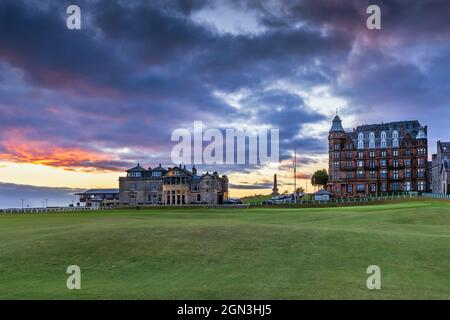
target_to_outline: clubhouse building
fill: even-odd
[[[160,165],[156,167],[145,169],[138,162],[137,166],[127,170],[126,177],[119,177],[119,204],[135,206],[142,205],[169,205],[173,206],[193,204],[205,204],[214,205],[221,204],[228,199],[228,179],[226,175],[219,176],[218,172],[208,173],[198,175],[195,166],[190,170],[181,165],[166,169]]]
[[[81,203],[83,207],[92,208],[105,208],[117,206],[119,203],[119,189],[90,189],[84,192],[74,194],[79,196],[79,202],[78,207]]]
[[[422,126],[418,121],[404,121],[358,126],[348,133],[344,129],[340,118],[337,114],[332,123],[328,138],[329,142],[329,177],[328,190],[336,197],[361,197],[386,193],[409,192],[427,192],[429,188],[428,146],[427,133],[427,127]]]

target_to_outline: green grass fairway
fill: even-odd
[[[300,209],[259,208],[249,209],[193,209],[117,210],[102,212],[93,212],[9,215],[0,215],[0,299],[257,299],[450,299],[450,203],[430,200],[355,207]],[[368,290],[366,286],[366,268],[372,264],[380,266],[382,275],[382,290]],[[66,285],[66,268],[70,265],[79,265],[82,272],[81,290],[67,290]]]

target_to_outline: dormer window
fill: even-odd
[[[142,175],[142,173],[140,172],[129,172],[128,175],[128,177],[141,177]]]
[[[394,139],[392,143],[393,148],[398,148],[399,146],[399,140],[398,139]]]
[[[152,176],[155,177],[160,177],[161,176],[161,172],[159,171],[154,171],[153,173],[152,171]]]
[[[387,135],[385,131],[384,130],[381,134],[381,148],[386,148],[387,146]]]
[[[362,132],[358,134],[358,149],[363,149],[364,147],[364,135]]]
[[[369,137],[369,148],[375,148],[375,136],[374,132],[370,132]]]

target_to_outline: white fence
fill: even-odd
[[[289,205],[300,205],[341,204],[352,203],[356,204],[376,202],[376,201],[397,200],[421,197],[418,193],[402,193],[400,194],[388,194],[370,197],[358,198],[336,198],[329,201],[307,200],[298,199],[296,204],[294,202],[287,204],[268,204],[269,206],[273,205],[274,206],[280,205],[284,206]],[[22,208],[0,209],[0,214],[19,213],[39,213],[62,212],[87,211],[110,210],[114,209],[114,207],[52,207],[50,208]],[[222,208],[247,208],[261,205],[261,203],[252,203],[248,204],[213,205],[188,205],[185,207]],[[425,193],[421,196],[439,199],[450,199],[450,195]],[[184,206],[155,206],[154,208],[173,208],[182,209]],[[151,208],[148,206],[139,206],[140,209]],[[137,208],[133,206],[128,207],[122,207],[125,208]]]
[[[53,207],[49,208],[22,208],[24,209],[16,208],[4,209],[0,209],[0,213],[40,213],[61,212],[86,211],[103,210],[109,210],[112,208],[110,207]]]
[[[423,196],[428,197],[440,199],[450,199],[450,195],[442,194],[425,193],[424,192]]]
[[[383,194],[376,196],[365,197],[343,198],[336,198],[329,200],[323,200],[301,199],[303,198],[297,199],[297,202],[291,201],[292,202],[278,203],[275,202],[271,203],[267,203],[267,205],[305,205],[318,204],[355,203],[367,203],[379,201],[395,200],[416,198],[421,196],[416,192],[405,192],[403,193],[389,193]],[[255,202],[250,205],[258,205],[263,204],[262,202]]]

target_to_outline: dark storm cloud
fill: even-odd
[[[273,186],[273,184],[269,182],[265,182],[267,183],[243,184],[234,184],[232,183],[228,186],[230,186],[230,188],[242,190],[261,189],[271,189]]]
[[[26,75],[34,82],[54,87],[75,87],[88,90],[87,86],[97,84],[100,88],[108,80],[119,78],[128,70],[127,64],[108,43],[97,42],[92,32],[71,32],[65,26],[64,14],[65,10],[64,2],[50,2],[49,7],[40,0],[32,3],[19,1],[1,1],[0,6],[0,36],[2,43],[0,50],[0,56],[9,63],[26,71]]]
[[[284,21],[279,27],[286,28],[301,22],[312,28],[324,29],[331,35],[347,34],[352,40],[352,50],[348,52],[348,57],[341,64],[335,81],[330,81],[332,93],[345,97],[349,104],[343,115],[345,124],[345,114],[356,115],[360,123],[370,123],[408,119],[417,119],[430,126],[430,142],[450,137],[444,121],[450,116],[448,89],[444,83],[448,83],[450,75],[450,21],[447,16],[450,11],[450,2],[445,0],[417,1],[394,0],[384,1],[368,1],[364,0],[338,1],[316,0],[288,1],[277,1],[283,15],[269,15],[269,21]],[[382,29],[375,31],[368,30],[365,24],[367,18],[366,9],[371,4],[379,5],[381,9]],[[265,12],[260,4],[252,6],[250,0],[249,4],[254,10]]]
[[[324,141],[315,137],[301,138],[296,137],[304,124],[319,122],[326,119],[324,115],[310,111],[300,96],[280,90],[267,90],[265,91],[256,91],[252,94],[242,99],[241,102],[246,108],[241,113],[246,114],[246,118],[250,118],[252,114],[255,115],[257,123],[268,124],[280,130],[280,160],[284,160],[291,157],[291,152],[295,147],[312,152],[322,152],[327,148],[323,145]]]
[[[17,184],[0,182],[0,208],[20,208],[22,205],[22,198],[24,203],[24,207],[37,207],[42,208],[43,202],[47,199],[48,206],[68,206],[73,199],[76,204],[78,197],[74,194],[85,190],[73,188],[59,188]]]
[[[65,148],[80,147],[99,152],[105,149],[131,147],[133,152],[119,155],[120,159],[102,160],[120,167],[133,160],[141,160],[145,157],[167,159],[171,148],[170,132],[177,127],[191,126],[193,120],[203,120],[211,126],[225,127],[230,120],[247,121],[253,125],[270,125],[281,129],[281,159],[289,159],[291,150],[296,147],[306,153],[326,153],[326,137],[296,138],[303,125],[323,121],[325,115],[313,111],[302,98],[281,88],[267,90],[267,86],[280,81],[296,84],[307,92],[315,85],[328,85],[331,93],[344,97],[351,106],[343,114],[356,112],[361,122],[373,118],[398,118],[411,111],[428,122],[441,121],[449,116],[446,88],[449,78],[449,50],[448,39],[450,23],[446,15],[450,10],[448,1],[350,1],[346,2],[317,0],[289,1],[233,1],[228,3],[245,12],[254,13],[262,29],[256,34],[240,34],[224,33],[192,19],[193,15],[205,8],[220,6],[220,1],[181,1],[77,1],[82,9],[83,27],[82,31],[68,31],[65,26],[65,10],[69,1],[1,1],[0,7],[0,132],[5,136],[14,136],[19,129],[22,140],[44,140]],[[382,9],[382,30],[373,32],[365,28],[366,9],[369,4],[379,4]],[[215,91],[233,93],[243,89],[250,93],[240,102],[245,108],[235,109],[215,95]],[[92,161],[92,167],[108,168],[109,164]],[[442,116],[436,119],[429,110],[440,112]]]
[[[293,77],[301,79],[304,73],[292,68],[294,63],[299,67],[306,65],[319,55],[325,55],[331,59],[346,52],[350,43],[344,37],[326,38],[313,31],[295,30],[270,31],[255,36],[220,34],[189,19],[189,13],[204,6],[202,2],[173,2],[163,6],[159,3],[137,2],[130,5],[115,1],[80,2],[83,11],[89,18],[83,24],[85,31],[69,31],[65,28],[64,13],[66,2],[53,2],[40,6],[44,2],[28,3],[17,1],[7,1],[1,3],[0,32],[2,43],[0,58],[10,66],[23,72],[22,86],[27,87],[24,95],[14,97],[6,92],[0,104],[5,129],[22,127],[23,134],[48,140],[63,146],[92,144],[102,147],[145,146],[149,149],[165,148],[166,153],[170,148],[170,132],[175,128],[197,119],[210,119],[222,126],[221,115],[238,118],[247,114],[231,108],[212,94],[214,90],[233,91],[244,87],[261,91],[263,86],[273,80]],[[321,116],[312,114],[289,105],[281,111],[264,110],[261,119],[255,119],[255,123],[267,123],[285,128],[285,141],[299,129],[301,123],[319,120]],[[258,102],[275,105],[290,104],[293,96],[279,91],[276,95],[260,97]],[[309,71],[301,81],[315,82],[324,75]],[[51,89],[38,91],[37,87]],[[328,49],[334,47],[332,55]]]

